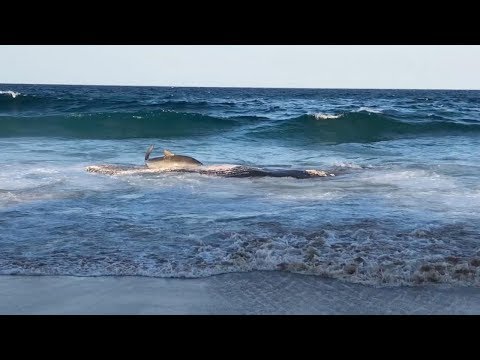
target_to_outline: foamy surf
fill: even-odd
[[[381,229],[370,229],[360,224],[352,226],[332,227],[316,232],[288,231],[268,235],[246,230],[235,232],[224,230],[214,233],[215,223],[210,224],[202,239],[195,236],[180,237],[176,240],[182,244],[182,257],[175,257],[171,251],[174,245],[165,243],[160,252],[153,241],[154,237],[162,236],[162,230],[149,223],[141,229],[148,241],[143,240],[133,247],[128,237],[118,242],[108,238],[103,241],[114,241],[100,253],[79,254],[64,247],[58,250],[51,244],[43,250],[51,255],[15,255],[0,259],[0,274],[11,275],[135,276],[183,278],[198,278],[227,273],[259,271],[280,271],[325,277],[368,285],[397,286],[402,285],[413,286],[428,283],[440,283],[480,287],[480,255],[458,256],[449,255],[446,245],[440,240],[432,243],[443,231],[452,234],[459,229],[438,228],[434,229],[417,229],[408,233],[382,234]],[[405,247],[405,242],[418,242],[419,246],[435,248],[438,254],[434,256],[415,255]],[[80,208],[72,213],[63,212],[62,216],[73,218],[85,212]],[[109,224],[89,224],[91,231]],[[121,201],[138,201],[139,197],[129,197]],[[268,229],[268,224],[250,224],[252,229],[258,225]],[[208,240],[217,236],[221,241],[216,243]],[[182,222],[190,218],[184,215]],[[172,221],[168,218],[162,221]]]
[[[314,113],[313,115],[317,120],[334,119],[340,118],[343,115],[341,114],[337,114],[319,113]]]
[[[381,109],[369,107],[365,107],[361,106],[357,111],[358,112],[366,112],[378,114],[382,114],[384,112]]]
[[[6,90],[8,91],[0,91],[0,95],[9,95],[13,98],[15,98],[20,95],[22,95],[18,92],[17,92],[10,90]]]

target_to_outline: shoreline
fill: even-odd
[[[28,276],[18,275],[0,275],[0,314],[163,314],[167,315],[182,314],[358,314],[480,314],[480,288],[455,286],[442,284],[407,287],[377,287],[343,282],[314,276],[272,271],[256,271],[245,273],[229,273],[204,278],[186,279],[175,278],[121,277]]]

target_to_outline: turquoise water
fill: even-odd
[[[2,85],[0,85],[0,274],[101,276],[105,275],[135,275],[165,277],[201,277],[220,273],[259,270],[289,271],[377,285],[416,284],[426,282],[446,282],[478,287],[480,276],[480,164],[480,91],[269,89],[251,89]],[[287,170],[326,169],[336,177],[299,179],[291,177],[226,177],[195,173],[152,173],[109,176],[85,172],[86,166],[102,164],[143,165],[144,152],[151,143],[156,145],[155,157],[163,148],[194,157],[206,165],[234,165]]]

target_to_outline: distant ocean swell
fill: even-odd
[[[322,114],[304,115],[299,117],[277,122],[273,127],[269,124],[255,129],[251,135],[257,137],[272,139],[294,140],[303,141],[334,143],[355,142],[364,143],[408,137],[458,135],[472,133],[480,133],[480,122],[469,124],[444,120],[407,121],[382,114],[361,111],[359,112],[350,112],[338,115]]]
[[[0,137],[14,137],[31,136],[103,139],[183,137],[215,134],[243,127],[243,136],[268,139],[310,141],[322,143],[369,142],[424,135],[432,136],[455,135],[470,133],[480,133],[480,123],[465,123],[435,119],[427,119],[423,121],[408,121],[383,114],[360,111],[349,112],[341,114],[310,114],[282,120],[273,120],[258,116],[219,117],[189,112],[163,111],[152,111],[148,112],[133,112],[87,113],[47,116],[0,116]]]
[[[41,94],[33,95],[25,94],[12,90],[0,90],[0,111],[8,111],[12,110],[25,112],[36,111],[43,114],[48,113],[54,110],[66,112],[76,109],[88,113],[102,112],[110,109],[114,110],[123,109],[129,112],[137,111],[141,108],[145,109],[185,111],[193,111],[208,110],[214,108],[231,108],[237,105],[235,102],[222,100],[216,101],[212,100],[208,101],[197,100],[193,101],[171,99],[170,97],[159,97],[152,99],[147,98],[143,99],[133,98],[123,99],[125,98],[95,97],[84,94],[77,96],[70,94]]]
[[[33,136],[89,139],[110,139],[143,138],[186,136],[205,135],[228,129],[240,124],[235,120],[219,118],[195,113],[182,113],[163,111],[161,112],[129,113],[119,113],[73,114],[66,116],[24,117],[0,117],[0,137]]]

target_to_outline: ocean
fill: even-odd
[[[208,88],[20,85],[0,84],[0,275],[136,276],[174,278],[202,278],[219,274],[258,271],[291,272],[383,287],[437,283],[480,286],[480,91]],[[107,174],[86,172],[88,165],[144,166],[144,153],[150,144],[157,146],[152,156],[160,156],[163,149],[193,157],[210,167],[239,165],[269,172],[314,169],[336,176],[301,178],[289,176],[219,176],[215,174],[174,172]]]

